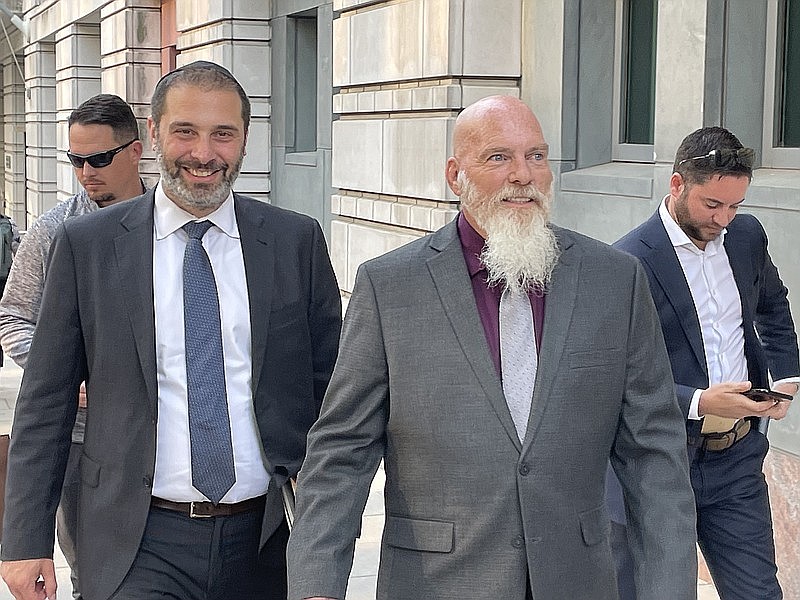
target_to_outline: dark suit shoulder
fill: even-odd
[[[647,247],[642,240],[652,239],[656,232],[662,232],[667,235],[657,211],[647,220],[639,225],[623,236],[613,244],[613,247],[626,253],[636,256],[641,256]]]
[[[739,213],[727,226],[727,235],[734,236],[748,236],[759,241],[766,239],[766,233],[761,223],[754,215],[746,213]]]

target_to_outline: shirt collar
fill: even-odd
[[[459,236],[466,262],[467,268],[471,278],[477,273],[486,270],[480,259],[485,243],[484,239],[467,220],[463,212],[461,212],[458,217],[457,226]]]
[[[670,213],[667,207],[667,201],[670,195],[666,195],[662,201],[658,209],[659,215],[665,228],[670,241],[675,248],[685,248],[696,254],[701,254],[714,255],[723,247],[724,239],[727,230],[724,228],[718,237],[708,242],[704,251],[697,247],[694,243],[677,223]]]
[[[225,201],[215,211],[200,219],[192,215],[178,206],[168,198],[159,182],[155,190],[155,199],[154,216],[156,239],[161,240],[183,227],[188,222],[197,220],[208,220],[230,237],[238,239],[239,233],[234,208],[233,195],[231,191]]]

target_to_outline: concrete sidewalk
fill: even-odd
[[[346,600],[374,600],[380,544],[384,520],[383,491],[384,476],[383,469],[379,469],[371,489],[363,518],[362,536],[358,541]],[[22,370],[6,357],[4,366],[0,370],[0,434],[9,432],[13,417],[13,409],[22,376]],[[59,590],[58,596],[63,600],[70,597],[71,587],[68,567],[62,554],[56,545],[54,556]],[[698,600],[719,600],[712,584],[698,580]],[[14,600],[4,583],[0,583],[0,600]]]

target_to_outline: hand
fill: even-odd
[[[16,600],[36,600],[55,599],[57,585],[53,560],[48,558],[41,558],[11,561],[5,561],[0,564],[0,575],[7,585],[10,591]]]
[[[86,393],[85,382],[80,385],[78,400],[78,404],[80,408],[87,408],[87,398]]]
[[[779,421],[785,417],[793,401],[781,401],[776,403],[763,415]],[[783,383],[772,387],[773,390],[794,396],[798,391],[798,384],[794,383]]]
[[[784,417],[787,407],[779,409],[771,402],[757,402],[741,394],[752,387],[749,381],[741,382],[726,382],[713,385],[701,393],[698,406],[698,412],[701,417],[708,414],[722,417],[739,419],[751,416],[759,417],[771,417],[775,414],[779,415],[782,409]]]

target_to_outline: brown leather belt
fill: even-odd
[[[752,422],[748,419],[741,419],[735,423],[733,428],[729,431],[725,432],[704,434],[700,436],[702,440],[702,447],[707,450],[712,451],[722,451],[727,449],[743,438],[750,432]]]
[[[169,510],[181,513],[193,518],[203,518],[223,516],[230,516],[263,508],[265,499],[265,496],[261,496],[234,503],[225,503],[216,505],[210,502],[176,502],[156,497],[152,497],[151,502],[152,507]]]

